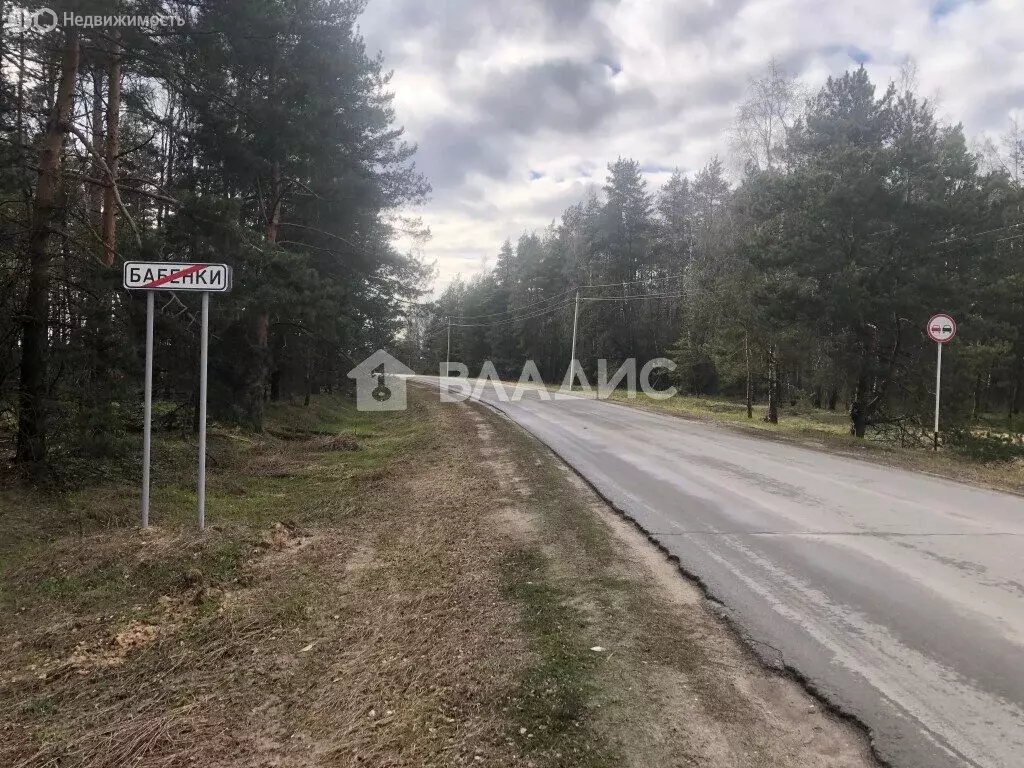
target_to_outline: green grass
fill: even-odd
[[[503,592],[518,601],[533,660],[523,674],[516,700],[517,718],[525,733],[513,734],[519,747],[539,765],[600,767],[624,764],[620,747],[598,729],[594,706],[604,697],[600,680],[603,656],[590,650],[596,644],[594,618],[583,606],[593,602],[603,612],[615,612],[633,585],[616,574],[604,574],[604,566],[617,560],[616,548],[605,526],[584,503],[584,498],[570,482],[559,464],[541,453],[536,442],[519,427],[503,420],[493,420],[501,445],[510,451],[513,462],[530,477],[529,507],[532,519],[540,526],[540,542],[518,548],[505,556],[500,567]]]
[[[623,390],[612,393],[611,401],[631,403],[636,405],[687,417],[737,425],[771,434],[813,436],[844,437],[849,435],[849,418],[844,412],[815,409],[800,405],[792,407],[787,404],[779,408],[779,424],[771,424],[763,419],[767,406],[755,404],[752,418],[748,419],[745,403],[718,398],[677,395],[665,400],[652,399],[642,392],[636,393],[636,398],[631,401]]]
[[[587,650],[584,634],[587,623],[581,613],[570,604],[570,594],[557,586],[547,557],[539,547],[522,547],[507,554],[501,562],[501,581],[504,593],[520,604],[522,619],[534,660],[523,674],[515,701],[515,718],[522,728],[514,735],[521,750],[528,753],[551,756],[556,749],[561,750],[561,759],[556,755],[555,766],[565,759],[565,764],[579,765],[572,752],[588,752],[587,766],[592,768],[619,763],[608,746],[591,730],[589,709],[594,687],[593,678],[596,654]]]

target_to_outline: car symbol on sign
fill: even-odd
[[[930,319],[925,327],[928,335],[932,340],[940,344],[946,343],[954,339],[957,334],[957,326],[955,321],[949,315],[939,314],[934,316]]]

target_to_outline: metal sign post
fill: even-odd
[[[209,318],[209,292],[202,293],[200,356],[199,428],[199,446],[197,488],[198,522],[199,529],[203,531],[205,524],[206,449],[207,403],[208,338]]]
[[[209,298],[210,292],[229,292],[232,286],[232,270],[226,264],[204,264],[149,262],[125,262],[122,282],[127,290],[147,290],[146,356],[144,392],[144,420],[141,519],[141,528],[146,529],[149,523],[152,413],[152,388],[155,291],[180,291],[201,292],[202,310],[200,350],[199,446],[197,489],[198,524],[201,531],[205,526],[206,445],[208,363]]]
[[[937,451],[939,443],[939,429],[941,382],[942,350],[944,344],[950,341],[956,336],[957,328],[955,320],[950,315],[941,314],[931,317],[926,329],[929,337],[937,344],[937,360],[933,440],[933,450]]]
[[[155,292],[147,292],[147,299],[146,342],[144,390],[144,421],[142,487],[142,513],[141,528],[148,529],[150,494],[151,431],[152,421],[152,387],[154,320]]]

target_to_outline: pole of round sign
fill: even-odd
[[[929,321],[926,329],[928,336],[937,344],[937,358],[934,419],[933,434],[933,450],[937,452],[939,444],[939,429],[941,384],[942,346],[956,337],[957,329],[956,321],[950,316],[945,314],[934,315]]]
[[[936,381],[935,409],[934,416],[934,431],[933,450],[937,451],[939,443],[939,427],[940,405],[941,379],[942,353],[943,342],[937,342],[937,358]]]

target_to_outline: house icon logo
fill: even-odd
[[[406,377],[415,374],[412,370],[384,350],[379,350],[348,372],[348,377],[356,380],[357,398],[357,411],[390,411],[405,410],[407,406]]]

